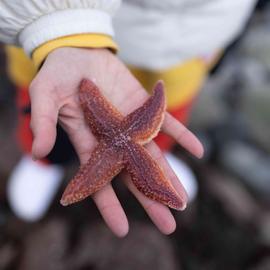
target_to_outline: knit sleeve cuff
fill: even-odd
[[[114,33],[113,34],[112,20],[111,16],[107,13],[103,11],[95,9],[66,9],[64,10],[58,10],[48,14],[44,15],[32,22],[24,28],[18,36],[19,40],[19,44],[23,47],[26,53],[30,56],[35,49],[41,45],[47,42],[61,37],[79,34],[102,34],[107,35],[113,37]]]

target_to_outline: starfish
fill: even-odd
[[[96,192],[110,182],[118,173],[125,168],[131,177],[132,181],[138,190],[143,193],[146,197],[157,201],[174,209],[185,209],[185,203],[178,194],[170,182],[166,178],[162,169],[143,146],[152,140],[158,133],[160,129],[164,118],[166,105],[163,84],[160,80],[154,88],[153,93],[143,105],[125,117],[109,102],[105,98],[101,93],[96,85],[91,80],[83,79],[80,84],[79,91],[79,98],[81,106],[83,110],[85,119],[93,134],[98,140],[98,144],[91,154],[87,163],[81,166],[78,172],[68,185],[65,190],[61,200],[61,205],[68,205],[82,200]]]

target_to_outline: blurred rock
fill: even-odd
[[[263,260],[256,264],[257,265],[248,269],[249,270],[269,270],[270,268],[270,256],[267,257]]]
[[[223,121],[226,115],[226,108],[223,103],[219,98],[220,92],[220,87],[222,87],[218,81],[219,80],[212,79],[207,81],[196,101],[195,105],[193,108],[190,121],[190,126],[194,129],[199,130],[204,129],[210,125]]]
[[[66,252],[68,240],[68,231],[67,224],[63,220],[59,219],[53,219],[43,224],[42,224],[35,230],[26,237],[24,245],[24,249],[20,266],[18,270],[61,270],[67,269],[65,265],[65,260],[64,256]]]
[[[224,210],[226,211],[227,215],[232,217],[236,221],[242,223],[247,223],[254,224],[256,221],[256,217],[260,216],[261,211],[260,207],[256,201],[251,195],[248,191],[243,184],[232,177],[218,170],[212,168],[208,168],[204,171],[205,177],[204,181],[209,192],[221,202]]]
[[[254,17],[250,25],[241,42],[241,47],[240,49],[242,53],[250,57],[250,56],[256,59],[260,62],[264,64],[270,70],[270,53],[269,55],[270,49],[270,11],[268,10],[263,14],[257,14],[260,16],[254,16]]]
[[[99,223],[86,227],[82,230],[80,239],[77,245],[74,254],[67,263],[69,269],[86,269],[107,270],[111,269],[124,270],[128,269],[131,270],[152,269],[159,270],[173,270],[180,269],[174,256],[173,248],[168,238],[156,230],[153,225],[147,225],[143,223],[136,222],[132,222],[129,234],[124,238],[120,239],[115,237],[107,228],[104,224]]]
[[[17,254],[17,250],[14,245],[7,243],[0,247],[0,269],[8,269],[8,268],[12,263],[12,262],[15,258]]]
[[[261,243],[270,247],[270,214],[268,211],[262,214],[260,219],[258,223],[259,229],[259,239]]]
[[[81,227],[75,227],[76,233],[72,236],[68,227],[70,227],[66,221],[58,219],[53,219],[41,225],[27,236],[25,240],[23,252],[19,270],[63,270],[77,270],[84,269],[107,270],[111,269],[124,270],[148,269],[173,270],[180,269],[177,263],[171,243],[168,238],[160,233],[151,225],[136,222],[131,225],[131,229],[127,237],[120,239],[115,237],[109,229],[102,223],[96,223]],[[0,250],[0,260],[1,258],[1,248]]]
[[[227,142],[224,146],[219,158],[221,163],[226,169],[239,177],[254,190],[266,198],[269,198],[270,190],[270,158],[267,154],[252,146],[240,141],[233,141]]]

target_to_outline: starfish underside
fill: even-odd
[[[174,209],[183,209],[185,206],[185,200],[179,196],[172,185],[166,178],[162,170],[154,159],[152,158],[143,145],[152,140],[156,136],[160,129],[165,113],[165,105],[164,88],[162,82],[158,82],[154,89],[153,94],[142,106],[125,117],[103,97],[96,85],[91,81],[85,79],[80,83],[79,94],[80,102],[84,113],[85,119],[99,143],[93,151],[87,163],[81,166],[78,172],[68,185],[62,197],[61,202],[65,206],[80,201],[98,191],[107,184],[124,168],[128,171],[135,186],[147,197],[162,203]]]

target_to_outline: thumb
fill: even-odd
[[[56,137],[56,128],[58,113],[58,108],[55,101],[52,96],[49,95],[50,92],[43,89],[39,89],[39,87],[34,87],[30,89],[31,103],[31,127],[34,137],[32,147],[32,153],[33,159],[39,159],[44,157],[49,154],[53,147],[55,143]]]

